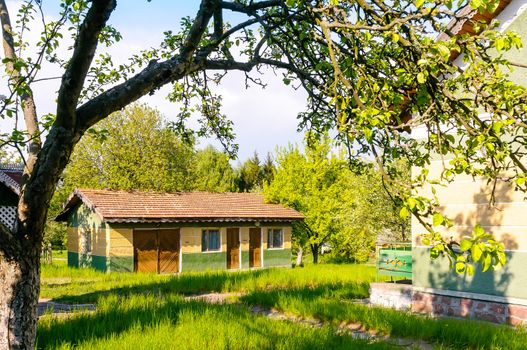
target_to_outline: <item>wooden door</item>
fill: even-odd
[[[162,229],[158,231],[159,257],[159,273],[175,273],[179,272],[179,261],[180,239],[180,234],[179,229]]]
[[[158,257],[157,234],[157,230],[134,230],[133,235],[134,257],[134,270],[137,272],[152,272],[156,273],[158,270]]]
[[[227,269],[240,269],[240,247],[239,232],[239,228],[227,228]]]
[[[249,267],[261,267],[261,228],[249,228]]]

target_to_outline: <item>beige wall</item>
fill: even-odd
[[[118,228],[110,226],[108,233],[109,239],[108,252],[108,256],[113,257],[125,257],[134,255],[133,246],[133,228]]]
[[[447,237],[451,236],[457,239],[462,236],[471,234],[473,227],[478,223],[490,233],[494,234],[496,238],[503,242],[508,250],[527,250],[527,203],[524,199],[524,194],[514,190],[512,185],[503,181],[497,181],[495,189],[495,206],[489,206],[493,184],[487,184],[486,180],[478,178],[474,179],[466,175],[458,175],[453,182],[444,186],[434,186],[438,200],[441,205],[440,209],[444,215],[452,220],[454,225],[448,229],[439,226],[438,231]],[[427,232],[414,217],[412,223],[412,232],[414,244],[420,246],[420,235]],[[430,166],[430,178],[437,178],[443,170],[442,161],[433,161]],[[431,184],[419,193],[426,197],[432,197]]]

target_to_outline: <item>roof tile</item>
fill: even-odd
[[[230,221],[235,220],[303,220],[303,215],[293,209],[284,207],[282,205],[265,203],[262,195],[255,193],[226,193],[192,192],[164,193],[132,191],[77,189],[70,198],[63,212],[57,216],[57,221],[65,221],[73,208],[81,201],[96,212],[105,220],[109,222],[148,222],[159,221],[210,220]]]

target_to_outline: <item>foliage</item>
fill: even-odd
[[[236,187],[239,192],[246,192],[261,191],[264,181],[264,175],[263,168],[258,155],[256,151],[252,157],[248,158],[244,163],[238,165],[236,177]]]
[[[192,190],[218,192],[226,192],[233,191],[235,186],[234,184],[235,174],[233,169],[229,162],[229,156],[225,153],[217,150],[211,146],[209,146],[202,150],[198,150],[192,160],[191,165],[191,175],[193,179]]]
[[[88,135],[79,143],[65,171],[63,188],[71,192],[71,187],[102,188],[129,190],[175,191],[191,188],[191,176],[190,167],[193,157],[193,147],[182,142],[181,138],[168,128],[159,111],[145,105],[134,104],[121,111],[117,112],[88,131]]]
[[[164,85],[172,84],[170,100],[179,103],[182,109],[172,127],[189,140],[194,134],[185,124],[191,116],[198,115],[198,136],[216,135],[231,155],[236,151],[232,123],[221,111],[221,97],[212,90],[230,70],[245,72],[247,84],[264,85],[253,73],[265,66],[283,70],[284,83],[303,87],[308,93],[308,111],[300,116],[300,127],[323,133],[332,129],[357,163],[366,155],[383,167],[405,157],[413,166],[425,169],[434,154],[452,157],[438,182],[444,182],[461,173],[498,181],[502,174],[511,174],[505,179],[524,192],[527,186],[525,161],[527,94],[525,88],[508,81],[507,74],[511,64],[504,59],[504,52],[522,46],[518,33],[497,31],[497,23],[474,25],[474,34],[452,32],[446,25],[451,20],[464,20],[461,8],[469,4],[482,13],[495,11],[500,2],[496,0],[463,0],[458,2],[439,0],[397,1],[388,5],[378,1],[306,1],[302,0],[236,1],[202,0],[195,18],[183,18],[179,32],[166,31],[159,46],[133,54],[127,62],[117,62],[104,48],[122,39],[121,33],[108,22],[117,4],[115,0],[62,0],[59,12],[53,16],[45,14],[41,1],[23,1],[13,26],[5,0],[0,0],[5,68],[8,92],[0,101],[0,117],[24,120],[25,125],[0,135],[0,144],[27,149],[26,171],[29,175],[19,207],[17,233],[0,232],[0,262],[20,262],[22,255],[34,262],[16,268],[32,270],[12,275],[16,281],[7,289],[28,283],[22,276],[37,275],[31,280],[38,280],[38,246],[42,243],[45,221],[50,201],[76,144],[95,124],[143,96],[154,93]],[[501,266],[500,244],[484,235],[465,252],[457,253],[460,243],[439,237],[433,217],[440,215],[437,201],[400,191],[387,181],[387,186],[403,203],[402,217],[413,214],[430,232],[430,242],[439,247],[436,251],[453,259],[463,254],[468,265],[473,263],[472,251],[477,246],[490,254],[490,266]],[[56,113],[42,116],[37,113],[33,88],[42,76],[44,66],[52,67],[62,79],[57,93],[44,92],[57,104]],[[19,322],[21,330],[0,333],[12,337],[0,341],[32,348],[36,323],[28,316],[26,322]],[[33,288],[33,295],[15,297],[32,299],[11,304],[21,310],[11,312],[1,324],[11,324],[6,320],[28,312],[27,308],[34,303],[38,289]],[[163,190],[164,182],[123,176],[115,186],[129,187],[136,182]],[[427,132],[424,140],[416,140],[403,131],[422,126]],[[434,180],[423,170],[411,188]],[[36,43],[30,45],[25,34],[41,30]],[[453,52],[462,54],[463,70],[451,59]],[[223,22],[223,11],[234,11],[233,23]],[[33,244],[32,249],[20,249],[22,239]],[[433,36],[445,32],[437,41]]]
[[[301,247],[310,246],[315,263],[322,246],[329,246],[334,259],[342,261],[366,261],[373,250],[376,240],[382,236],[394,236],[403,239],[409,222],[400,218],[398,214],[400,209],[389,197],[382,186],[381,176],[370,164],[362,174],[354,174],[343,157],[331,152],[332,144],[327,136],[319,140],[311,138],[309,133],[306,138],[305,155],[296,146],[280,150],[277,156],[278,164],[274,179],[269,185],[264,187],[264,193],[268,201],[280,203],[293,208],[304,214],[305,222],[294,224],[294,241]]]

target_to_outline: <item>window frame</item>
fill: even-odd
[[[284,229],[281,227],[277,228],[268,228],[267,231],[267,249],[270,250],[283,250],[284,248]],[[279,231],[281,236],[281,245],[279,246],[275,246],[274,243],[274,235],[275,231]]]
[[[219,228],[203,228],[201,231],[201,253],[217,253],[222,251],[222,238],[221,229]],[[209,246],[209,236],[211,231],[219,232],[218,233],[218,249],[210,249]],[[204,237],[205,233],[207,236],[206,242],[207,244],[207,249],[205,249],[204,244]]]

